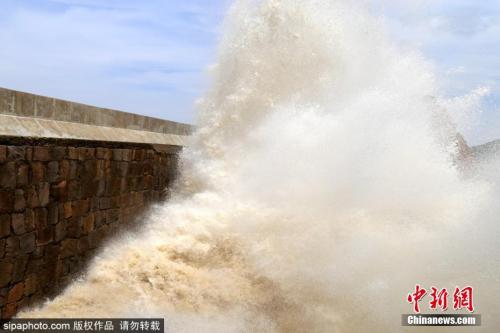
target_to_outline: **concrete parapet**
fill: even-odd
[[[186,145],[186,137],[192,132],[192,126],[186,124],[97,107],[6,89],[0,87],[0,136],[14,136],[88,140],[98,141],[147,143],[155,144]]]

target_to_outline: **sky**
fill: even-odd
[[[215,61],[217,42],[221,32],[219,28],[230,0],[0,0],[0,86],[45,95],[167,119],[191,123],[195,112],[194,101],[204,93],[207,84],[206,68]],[[472,127],[462,129],[468,141],[474,145],[500,138],[500,0],[363,0],[370,2],[374,13],[382,17],[391,38],[405,47],[418,49],[434,66],[444,92],[451,97],[463,95],[479,87],[488,86],[491,92],[485,99],[482,112],[476,116]]]

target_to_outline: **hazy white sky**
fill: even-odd
[[[225,0],[0,0],[0,86],[143,114],[185,122],[192,121],[194,112],[193,101],[203,93],[205,82],[204,70],[213,60],[219,32],[218,28],[229,2]],[[454,97],[481,86],[490,86],[491,94],[486,100],[484,110],[473,128],[466,130],[466,138],[475,144],[500,137],[500,10],[500,1],[493,0],[372,0],[372,5],[375,12],[384,16],[389,33],[404,46],[419,48],[429,60],[434,63],[446,93]]]

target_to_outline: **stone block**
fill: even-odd
[[[41,207],[44,207],[48,205],[50,200],[50,184],[45,182],[38,185],[38,191],[39,203]]]
[[[110,208],[119,208],[121,203],[121,196],[115,196],[110,198]]]
[[[9,288],[7,287],[0,289],[0,308],[2,307],[6,304],[7,300],[7,296]]]
[[[24,190],[20,189],[15,190],[14,210],[17,212],[21,212],[25,210],[26,206],[26,202],[24,194]]]
[[[74,257],[69,259],[69,271],[70,273],[74,273],[78,271],[81,267],[81,261],[79,257]],[[78,250],[77,255],[79,251],[79,247]]]
[[[34,259],[40,259],[43,261],[44,256],[45,254],[45,250],[46,246],[44,245],[40,245],[36,247],[34,252],[31,254],[31,258]],[[30,273],[29,271],[28,273]]]
[[[50,225],[54,225],[58,223],[59,219],[59,208],[57,203],[56,202],[52,202],[54,203],[49,204],[48,209],[48,224]]]
[[[42,252],[42,256],[35,258],[32,257],[28,262],[26,273],[28,275],[34,274],[36,275],[43,267],[43,250]]]
[[[63,204],[63,210],[64,218],[67,219],[71,217],[72,217],[73,211],[72,207],[72,203],[71,202],[67,202]]]
[[[51,154],[52,160],[56,161],[60,161],[64,159],[66,156],[67,152],[67,148],[63,146],[56,146],[51,148]]]
[[[48,272],[46,268],[45,267],[41,267],[43,268],[38,272],[37,276],[38,288],[43,292],[45,292],[49,290],[49,288],[48,288],[53,281],[54,280],[51,280]]]
[[[89,246],[89,241],[88,236],[84,236],[79,239],[78,250],[79,253],[81,254],[85,254],[85,252],[89,250],[90,244]]]
[[[137,192],[134,199],[135,201],[135,205],[141,207],[145,206],[144,205],[144,192],[140,191],[142,192]]]
[[[124,193],[126,194],[122,194],[120,198],[120,205],[123,207],[125,207],[129,205],[131,201],[130,200],[130,194],[128,193]]]
[[[90,210],[91,212],[95,212],[95,211],[99,210],[99,197],[94,197],[90,199]]]
[[[111,209],[106,211],[106,220],[107,224],[109,224],[118,223],[120,218],[120,210],[118,209]]]
[[[97,191],[96,196],[98,197],[102,197],[106,192],[106,180],[102,179],[98,181],[97,186]]]
[[[7,157],[7,147],[2,145],[0,145],[0,163],[2,163],[6,161]]]
[[[19,213],[17,214],[13,214],[12,217],[12,228],[14,232],[14,234],[19,235],[26,233],[25,220],[24,215],[23,213]]]
[[[120,183],[120,192],[118,192],[122,195],[125,194],[129,192],[128,190],[129,188],[130,180],[126,178],[121,178]]]
[[[94,160],[86,160],[82,162],[82,169],[80,173],[80,178],[84,181],[90,181],[96,179],[98,175],[99,171],[99,162],[101,162],[102,161]]]
[[[67,191],[68,197],[67,199],[71,201],[80,199],[81,197],[81,185],[79,181],[75,180],[71,180],[68,184],[68,189]]]
[[[67,237],[74,238],[79,238],[81,234],[81,222],[80,218],[78,218],[72,217],[72,218],[68,220],[67,227],[66,226],[67,233]]]
[[[129,176],[136,177],[144,176],[143,175],[143,164],[139,162],[133,162],[131,163],[130,164],[130,169]]]
[[[147,160],[142,164],[143,166],[143,171],[144,175],[153,175],[153,169],[152,162],[148,160]]]
[[[17,187],[20,187],[28,185],[29,181],[29,165],[22,163],[24,164],[19,164],[17,168],[16,179]]]
[[[25,296],[29,296],[33,294],[37,291],[37,285],[36,276],[35,274],[31,274],[25,279],[24,286],[24,294]]]
[[[146,152],[146,159],[150,160],[154,159],[155,155],[156,154],[154,150],[150,149],[149,148]]]
[[[53,183],[58,181],[62,179],[61,178],[59,172],[59,162],[55,161],[52,161],[48,163],[47,168],[47,178],[50,183]]]
[[[13,303],[18,301],[23,297],[24,293],[24,283],[17,283],[10,289],[8,294],[7,301],[9,303]]]
[[[152,191],[151,194],[151,199],[154,201],[159,201],[160,199],[160,195],[159,191]]]
[[[29,254],[27,253],[31,253],[35,250],[36,244],[36,237],[34,231],[30,233],[26,234],[19,237],[20,250],[24,253]]]
[[[26,209],[25,214],[24,212],[25,218],[24,216],[25,222],[25,227],[28,233],[34,230],[35,228],[35,211],[32,209]]]
[[[19,238],[15,236],[12,236],[7,238],[6,243],[6,250],[5,257],[10,258],[15,257],[19,255],[20,249],[20,243]]]
[[[42,228],[38,228],[36,234],[36,241],[37,245],[46,245],[52,242],[54,238],[54,227],[51,225]]]
[[[37,183],[42,182],[46,180],[46,168],[44,164],[40,162],[33,162],[32,164],[31,162],[32,179],[32,183]]]
[[[111,164],[117,161],[107,160],[103,160],[104,166],[103,164],[104,173],[103,177],[107,177],[112,173]]]
[[[82,218],[81,224],[82,226],[82,233],[83,235],[87,235],[94,230],[94,224],[95,222],[93,213],[88,215]]]
[[[59,285],[61,277],[63,276],[64,270],[64,261],[62,260],[58,260],[55,267],[55,272],[56,280],[58,284]]]
[[[111,207],[111,201],[110,197],[103,197],[99,199],[99,208],[102,209],[110,209]]]
[[[109,230],[108,225],[104,225],[97,230],[98,234],[98,240],[99,242],[103,242],[108,236],[109,234]]]
[[[38,194],[36,188],[33,186],[32,186],[26,189],[26,198],[27,206],[31,208],[39,207],[40,205]]]
[[[44,263],[48,266],[55,266],[57,263],[59,255],[60,250],[60,246],[57,244],[50,244],[46,246],[45,253]]]
[[[0,215],[0,238],[3,238],[9,235],[10,235],[11,216],[8,214],[3,214],[5,215]]]
[[[5,255],[5,251],[6,239],[0,239],[0,258],[4,258]]]
[[[33,160],[36,161],[50,161],[51,159],[51,151],[50,147],[42,146],[35,146],[33,150]]]
[[[62,201],[66,201],[68,198],[68,190],[67,181],[63,180],[58,183],[51,185],[50,191],[50,195],[57,201],[61,202]]]
[[[131,161],[132,159],[132,150],[130,149],[122,149],[122,160],[125,161]]]
[[[65,259],[63,260],[59,260],[57,266],[57,274],[60,274],[58,275],[64,277],[71,272],[70,271],[69,259]]]
[[[67,155],[68,159],[73,160],[77,160],[79,157],[79,153],[78,148],[74,147],[68,147],[67,150]]]
[[[72,204],[72,216],[75,217],[81,217],[87,214],[90,210],[90,200],[88,199],[84,199],[86,200],[82,200],[74,201]]]
[[[106,166],[106,161],[102,160],[97,160],[96,173],[96,177],[97,179],[101,179],[106,176],[105,170]]]
[[[100,181],[98,180],[93,179],[93,180],[84,181],[83,184],[85,184],[82,188],[81,192],[82,196],[82,198],[90,198],[96,196],[99,191],[100,183]]]
[[[149,175],[144,177],[144,188],[145,190],[149,190],[153,189],[153,184],[154,180],[153,176]]]
[[[112,150],[107,148],[97,148],[96,151],[96,158],[99,159],[104,159],[108,160],[112,158],[113,156]]]
[[[79,162],[75,160],[71,160],[70,163],[70,168],[69,179],[72,180],[76,180],[79,175],[78,169],[79,165]]]
[[[59,162],[59,174],[61,178],[61,179],[65,180],[69,179],[70,173],[70,161],[68,160],[63,160]]]
[[[12,212],[14,207],[14,195],[13,191],[11,191],[0,189],[0,214]]]
[[[62,240],[66,237],[67,233],[67,222],[65,221],[60,221],[55,227],[55,232],[54,239],[57,243],[58,242]]]
[[[16,186],[16,176],[17,172],[16,167],[16,162],[11,161],[4,164],[0,164],[0,187],[4,189],[14,189]]]
[[[28,255],[23,255],[21,256],[15,257],[13,270],[12,274],[12,278],[11,282],[13,283],[17,283],[23,280],[24,278],[29,257]]]
[[[16,313],[17,309],[17,304],[15,303],[9,303],[11,304],[6,304],[2,309],[2,318],[5,319],[9,319],[13,317]]]
[[[125,162],[119,162],[116,167],[116,170],[117,174],[121,177],[126,177],[134,172],[134,170],[132,166],[133,163]]]
[[[94,159],[95,157],[95,148],[83,147],[79,147],[78,150],[78,159],[81,160],[87,160]]]
[[[33,147],[26,147],[26,161],[32,161],[33,159]]]
[[[135,190],[134,189],[138,188],[138,181],[137,177],[133,177],[135,178],[129,178],[127,179],[125,191],[127,192],[131,192]]]
[[[112,156],[113,160],[117,161],[121,161],[123,156],[122,149],[119,149],[117,148],[112,150]]]
[[[98,247],[99,243],[99,236],[97,232],[95,231],[93,231],[89,233],[88,238],[88,243],[89,249],[94,249]]]
[[[9,146],[7,150],[7,159],[13,161],[20,160],[24,160],[26,157],[26,147],[22,146]]]
[[[34,209],[35,222],[35,226],[37,229],[48,225],[48,212],[46,208],[38,208]]]
[[[134,149],[133,152],[133,160],[136,161],[143,161],[145,157],[145,151],[142,149]]]
[[[106,180],[106,186],[105,195],[108,196],[115,196],[120,194],[121,188],[121,183],[122,179],[121,177],[112,175],[111,177]]]
[[[99,210],[101,211],[97,211],[94,213],[95,225],[95,229],[97,229],[99,228],[106,223],[106,215],[105,211]]]
[[[11,260],[3,259],[5,260],[0,260],[0,287],[4,287],[10,283],[12,276],[13,268],[14,266]]]
[[[65,258],[73,256],[77,254],[78,252],[78,240],[76,239],[66,239],[61,241],[61,249],[60,256],[61,258]]]

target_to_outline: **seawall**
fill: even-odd
[[[10,318],[22,307],[35,304],[65,286],[82,268],[104,241],[118,232],[121,227],[137,221],[150,204],[167,199],[170,186],[175,177],[177,165],[177,154],[185,144],[192,129],[189,125],[158,119],[0,88],[0,305],[2,318]]]

